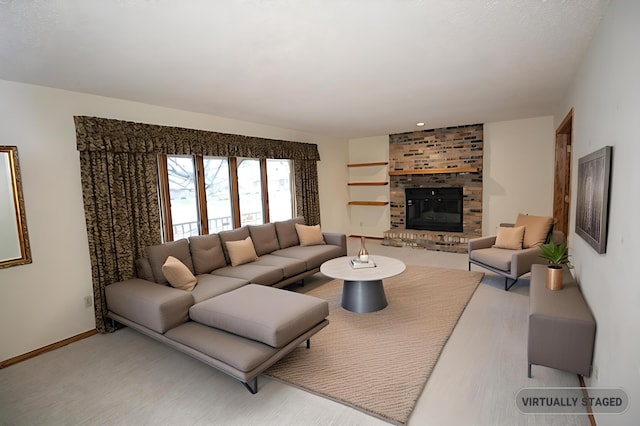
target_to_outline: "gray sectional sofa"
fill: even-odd
[[[346,235],[322,232],[322,243],[311,245],[301,245],[295,223],[304,224],[303,217],[290,220],[241,228],[147,247],[147,257],[136,261],[138,277],[106,286],[105,292],[109,318],[165,343],[238,379],[253,393],[257,392],[257,376],[306,340],[308,348],[310,337],[328,324],[328,305],[326,301],[302,294],[281,289],[318,272],[321,264],[330,259],[346,255]],[[191,291],[172,287],[163,272],[163,266],[170,256],[179,260],[195,276],[197,283]],[[248,236],[252,243],[258,259],[233,266],[229,250],[233,242],[246,241]]]

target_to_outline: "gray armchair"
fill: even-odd
[[[519,277],[530,272],[533,264],[546,264],[547,261],[539,257],[541,250],[537,245],[533,247],[520,249],[509,249],[493,247],[496,241],[497,235],[493,235],[470,240],[468,244],[468,262],[470,271],[472,264],[476,265],[505,277],[505,291],[507,291],[517,282]],[[564,234],[559,231],[552,231],[551,237],[556,244],[561,244],[564,240]],[[513,224],[500,224],[501,227],[513,226]]]

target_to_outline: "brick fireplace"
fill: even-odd
[[[483,144],[483,124],[470,125],[429,130],[389,135],[390,212],[390,229],[384,233],[384,245],[423,247],[428,249],[452,252],[466,253],[468,240],[482,235],[482,178]],[[408,229],[406,225],[406,208],[405,188],[457,188],[462,187],[463,199],[462,232]]]

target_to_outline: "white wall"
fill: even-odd
[[[73,115],[88,115],[165,125],[177,126],[318,144],[321,160],[318,165],[322,224],[323,229],[347,233],[348,227],[345,206],[347,200],[346,181],[347,141],[294,131],[113,99],[0,80],[0,125],[3,137],[1,144],[18,146],[27,220],[32,252],[33,264],[0,269],[0,360],[8,359],[95,328],[93,310],[84,306],[83,298],[92,293],[89,257],[81,189],[80,172]]]
[[[637,129],[640,107],[640,58],[637,48],[640,44],[640,2],[633,0],[618,0],[611,2],[563,105],[556,115],[556,125],[574,106],[572,188],[577,188],[577,165],[580,158],[606,145],[614,146],[611,179],[608,241],[606,254],[599,255],[573,231],[570,237],[570,251],[581,288],[596,318],[597,326],[593,375],[587,382],[590,386],[624,387],[630,397],[630,408],[624,416],[614,415],[595,416],[598,425],[623,425],[638,424],[640,417],[640,286],[636,264],[639,252],[640,222],[637,218],[640,211],[640,143]],[[571,220],[575,219],[576,193],[574,189],[571,199]]]
[[[390,211],[389,206],[354,206],[347,206],[350,224],[349,235],[361,235],[382,238],[384,232],[390,229]],[[349,163],[389,162],[389,138],[387,134],[382,136],[370,137],[349,140],[348,149]],[[376,166],[372,167],[353,167],[348,169],[348,181],[357,182],[380,182],[389,181],[388,166]],[[389,201],[389,185],[384,186],[373,186],[369,187],[353,186],[348,188],[350,200],[359,201]]]
[[[519,213],[551,216],[553,211],[554,158],[555,154],[555,134],[553,116],[547,116],[512,121],[488,123],[484,124],[483,191],[483,235],[495,234],[497,228],[501,222],[513,223]]]

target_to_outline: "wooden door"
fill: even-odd
[[[571,191],[571,156],[572,134],[573,108],[571,109],[556,131],[555,164],[554,189],[553,214],[555,222],[554,229],[561,231],[568,237],[569,233],[569,222]]]

